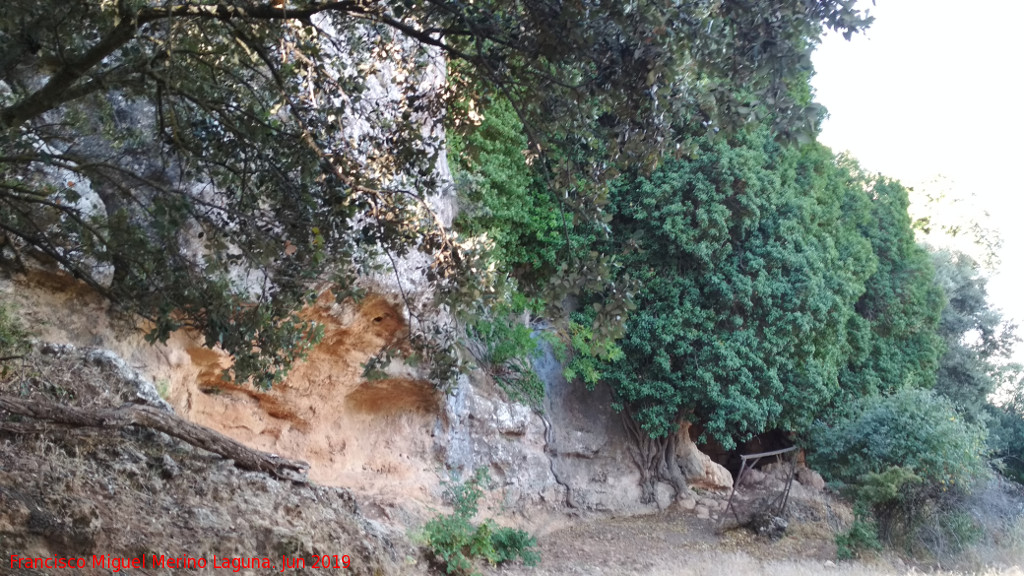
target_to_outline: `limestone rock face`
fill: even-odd
[[[675,489],[670,484],[663,482],[659,482],[655,484],[655,501],[659,509],[662,510],[666,509],[671,505],[675,498]]]
[[[502,434],[520,436],[526,434],[532,415],[528,407],[518,403],[501,403],[494,409],[494,417],[497,430]]]
[[[446,398],[443,413],[434,434],[436,452],[447,467],[465,474],[480,466],[488,467],[503,495],[503,508],[519,512],[529,506],[566,507],[592,511],[613,511],[619,513],[653,512],[658,507],[640,504],[639,474],[627,452],[627,437],[618,417],[610,408],[610,396],[607,391],[588,391],[584,386],[566,382],[549,346],[543,345],[545,355],[535,360],[535,366],[547,390],[542,413],[524,405],[507,401],[500,392],[479,373],[465,378],[454,392]],[[666,485],[660,492],[660,507],[667,507],[672,501],[671,489]]]
[[[699,451],[689,434],[690,423],[685,421],[678,432],[677,447],[677,459],[681,470],[688,483],[692,486],[710,489],[729,490],[733,485],[733,479],[731,473],[723,466],[715,462],[707,455]]]
[[[402,559],[416,552],[403,531],[375,522],[359,512],[356,499],[349,490],[280,480],[265,474],[240,470],[234,463],[162,433],[136,426],[120,430],[90,435],[87,443],[77,434],[56,434],[41,441],[33,435],[7,435],[0,443],[0,539],[5,549],[25,557],[104,555],[125,558],[163,554],[211,560],[229,550],[245,551],[244,556],[273,558],[305,556],[336,551],[350,556],[352,574],[411,575]],[[41,347],[41,353],[30,358],[36,382],[23,387],[21,378],[0,380],[0,394],[53,401],[46,383],[59,381],[66,405],[88,409],[130,402],[165,407],[163,400],[149,402],[154,385],[110,351],[61,345]],[[248,564],[233,572],[248,576],[276,572],[268,569],[248,569]],[[99,571],[51,570],[49,574]],[[5,571],[1,573],[43,573],[31,570]]]
[[[825,482],[820,474],[814,470],[802,465],[797,468],[796,473],[796,479],[803,487],[819,491],[824,490],[825,486]]]
[[[628,451],[628,436],[620,418],[611,408],[611,393],[604,387],[589,391],[582,383],[566,381],[549,345],[543,343],[543,355],[534,360],[534,367],[545,386],[544,414],[548,423],[547,449],[552,471],[567,491],[566,503],[573,508],[598,511],[613,511],[620,514],[654,512],[656,504],[641,504],[640,475]]]
[[[167,411],[172,411],[171,407],[159,394],[152,382],[130,366],[112,350],[97,349],[85,352],[85,361],[112,371],[130,388],[134,396],[132,400],[136,402],[151,405]]]
[[[532,507],[637,514],[657,511],[657,504],[640,504],[639,473],[628,451],[628,438],[618,415],[612,410],[610,392],[564,381],[561,367],[548,349],[537,365],[546,386],[546,399],[540,412],[509,400],[482,372],[471,372],[448,394],[442,394],[413,369],[395,361],[380,380],[363,378],[363,364],[383,347],[401,341],[411,330],[399,301],[374,292],[358,303],[336,304],[331,297],[318,302],[305,312],[325,328],[324,339],[269,393],[221,380],[231,361],[220,351],[207,349],[187,334],[176,333],[166,344],[151,347],[137,334],[120,334],[106,317],[106,306],[94,296],[70,291],[66,283],[31,284],[0,280],[0,293],[11,297],[31,324],[48,328],[40,336],[51,341],[90,345],[101,343],[115,352],[92,352],[87,364],[117,372],[133,391],[120,400],[172,407],[182,417],[213,429],[254,448],[309,462],[311,479],[320,485],[346,487],[377,520],[415,526],[443,505],[441,481],[447,479],[449,470],[464,475],[481,466],[487,467],[494,482],[489,497],[502,504],[494,513],[525,513]],[[156,465],[162,477],[179,478],[184,469],[179,457]],[[51,346],[54,354],[66,348],[60,344]]]
[[[525,405],[507,402],[494,388],[481,381],[472,386],[468,378],[463,378],[455,392],[446,398],[444,408],[446,426],[440,420],[435,435],[435,452],[448,468],[465,477],[478,467],[486,467],[503,496],[502,506],[508,511],[521,511],[525,506],[535,505],[561,507],[565,500],[565,490],[556,479],[545,451],[545,425],[542,418]]]

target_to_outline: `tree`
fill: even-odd
[[[1013,478],[1020,483],[1024,483],[1024,379],[1020,379],[1018,374],[1018,379],[1001,390],[1001,401],[998,405],[992,404],[988,405],[990,416],[989,424],[990,436],[990,447],[995,456],[1002,460],[1004,473]]]
[[[943,344],[937,329],[944,302],[941,289],[934,283],[934,271],[926,251],[915,242],[908,210],[907,190],[898,182],[879,176],[866,178],[872,200],[870,218],[861,225],[862,234],[869,240],[877,262],[877,269],[867,281],[865,291],[856,304],[856,315],[847,326],[853,352],[841,375],[845,395],[850,399],[880,393],[890,393],[903,388],[931,387],[934,383]]]
[[[953,402],[964,416],[974,421],[983,419],[988,407],[990,394],[996,391],[1006,374],[1006,366],[1017,338],[1014,325],[1005,321],[999,311],[992,308],[987,299],[986,280],[980,273],[978,263],[964,253],[936,250],[931,253],[936,272],[936,281],[945,293],[947,303],[942,312],[938,330],[946,349],[940,359],[935,390]]]
[[[1020,479],[1024,470],[1024,386],[1019,382],[1021,366],[1010,361],[1014,345],[1019,341],[1015,325],[1005,320],[999,310],[993,308],[987,299],[986,279],[981,273],[979,263],[964,253],[946,250],[933,250],[931,254],[936,271],[936,281],[947,297],[938,328],[945,345],[945,350],[939,361],[935,391],[950,401],[957,409],[961,417],[972,423],[986,426],[989,431],[989,448],[995,457],[1002,461],[1005,473]]]
[[[479,125],[469,130],[452,129],[449,133],[449,158],[453,160],[459,197],[460,212],[455,223],[456,230],[468,236],[486,236],[493,244],[491,258],[504,274],[515,277],[527,285],[535,286],[551,275],[564,254],[565,242],[563,231],[570,224],[566,222],[556,198],[550,193],[539,174],[529,164],[525,153],[530,148],[521,123],[508,101],[499,99],[480,111],[483,118]]]
[[[469,265],[426,199],[437,187],[434,168],[443,140],[437,124],[454,96],[482,101],[498,93],[515,108],[533,151],[569,209],[585,220],[600,221],[602,180],[622,161],[660,158],[660,151],[683,144],[672,130],[685,115],[691,125],[728,129],[748,119],[758,103],[777,109],[780,133],[799,136],[820,111],[791,101],[787,84],[805,80],[811,48],[823,26],[850,34],[868,24],[848,0],[764,2],[678,3],[668,1],[555,3],[536,1],[297,0],[286,4],[244,0],[59,2],[55,0],[11,0],[0,18],[0,219],[6,257],[15,265],[27,258],[43,259],[76,276],[129,312],[151,320],[153,339],[164,339],[176,328],[191,327],[235,356],[234,375],[269,387],[317,334],[297,313],[320,282],[333,281],[344,294],[359,272],[416,249],[431,258],[425,274],[445,292],[453,292]],[[550,141],[589,152],[544,162]],[[463,63],[448,84],[430,69],[444,60]]]
[[[682,419],[701,424],[709,436],[730,447],[736,438],[774,428],[801,430],[839,394],[840,372],[851,353],[845,328],[855,315],[854,307],[877,263],[861,228],[869,225],[870,202],[861,179],[836,163],[830,151],[816,144],[797,149],[778,146],[765,131],[739,135],[732,142],[705,140],[693,160],[666,163],[649,177],[626,178],[612,189],[612,251],[625,253],[621,269],[641,286],[635,297],[637,308],[628,321],[620,359],[606,364],[603,373],[638,447],[634,457],[643,474],[646,497],[653,497],[653,480],[660,477],[685,489],[674,459],[675,432]]]

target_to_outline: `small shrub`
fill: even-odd
[[[504,527],[495,529],[491,539],[496,558],[496,563],[500,564],[512,561],[520,557],[527,566],[534,566],[540,562],[540,555],[536,550],[537,544],[536,539],[524,530]]]
[[[958,552],[970,545],[978,542],[983,534],[983,530],[977,521],[966,511],[959,510],[944,514],[941,518],[939,525],[943,533],[951,542],[951,548]]]
[[[167,400],[169,399],[170,385],[170,379],[162,378],[157,380],[155,384],[156,390],[161,399]]]
[[[882,505],[899,499],[901,494],[911,485],[920,483],[922,479],[907,468],[899,466],[891,466],[881,473],[871,472],[860,476],[854,488],[857,500],[872,506]]]
[[[0,302],[0,358],[6,358],[23,354],[27,351],[29,344],[28,340],[29,336],[22,325],[19,318],[15,316],[6,304]]]
[[[969,527],[953,517],[971,486],[988,474],[985,462],[985,433],[981,427],[963,420],[949,401],[927,390],[904,390],[888,397],[875,396],[864,399],[852,406],[849,415],[828,427],[819,424],[812,433],[812,464],[833,480],[846,484],[856,503],[869,511],[877,526],[876,538],[890,544],[898,544],[913,552],[924,550],[933,555],[954,552],[970,533]],[[858,527],[858,535],[843,535],[844,550],[856,550],[855,544],[868,534],[866,528]]]
[[[0,375],[6,375],[9,367],[8,362],[24,355],[29,350],[29,336],[22,325],[19,318],[14,315],[6,304],[0,302]]]
[[[881,544],[878,536],[877,525],[874,519],[870,517],[870,511],[863,507],[858,507],[855,511],[855,520],[848,531],[837,535],[835,540],[837,545],[837,557],[841,560],[847,560],[861,557],[866,550],[877,551],[881,549]]]
[[[479,343],[478,349],[474,356],[512,400],[519,401],[538,407],[543,403],[544,385],[534,370],[530,359],[536,355],[538,347],[531,328],[521,320],[524,315],[540,308],[541,303],[513,291],[504,298],[493,301],[488,309],[482,310],[467,325],[467,334]]]
[[[1024,379],[1011,386],[1006,386],[1001,392],[1004,402],[1000,405],[989,404],[988,409],[989,413],[988,424],[990,435],[990,443],[997,458],[1002,474],[1024,485]]]
[[[852,406],[849,415],[828,426],[819,423],[812,432],[813,460],[816,466],[833,479],[854,483],[864,475],[883,472],[895,466],[920,477],[924,484],[941,492],[957,487],[966,487],[987,474],[984,458],[986,437],[983,428],[964,421],[949,401],[927,390],[904,390],[890,396],[874,396],[863,399]]]
[[[604,376],[604,370],[608,363],[621,359],[624,355],[621,349],[611,340],[602,338],[594,332],[595,311],[591,309],[585,313],[575,312],[571,313],[565,342],[556,348],[560,360],[564,366],[563,376],[570,382],[579,379],[591,390]]]
[[[476,559],[484,559],[492,564],[501,564],[521,558],[526,565],[536,565],[540,558],[536,550],[536,540],[523,530],[499,527],[489,518],[479,525],[472,524],[472,519],[477,513],[479,500],[484,492],[484,487],[490,480],[485,468],[478,468],[470,479],[464,482],[446,482],[446,495],[454,509],[452,514],[439,515],[427,522],[423,529],[422,539],[448,574],[453,574],[461,576],[475,574],[473,569]]]

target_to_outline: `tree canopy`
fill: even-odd
[[[1007,321],[999,310],[989,302],[986,288],[987,280],[981,273],[981,264],[964,253],[934,248],[931,254],[936,271],[936,281],[947,297],[937,331],[944,344],[944,352],[940,358],[936,376],[935,391],[950,401],[966,421],[989,428],[989,448],[995,457],[1001,459],[1005,471],[1020,479],[1024,470],[1024,385],[1020,380],[1021,366],[1012,361],[1013,346],[1019,341],[1015,325]]]
[[[855,317],[854,307],[877,265],[869,243],[858,228],[867,221],[871,201],[849,171],[836,165],[830,151],[819,146],[792,149],[779,147],[762,131],[729,141],[706,142],[694,160],[668,163],[649,177],[624,180],[613,192],[613,238],[628,255],[622,267],[642,285],[635,298],[638,307],[629,320],[621,346],[626,358],[609,366],[606,374],[618,399],[651,437],[671,434],[681,418],[700,422],[710,436],[730,446],[734,437],[778,427],[799,430],[839,392],[839,374],[852,352],[845,328]]]
[[[706,437],[729,448],[739,439],[773,429],[800,432],[857,396],[932,384],[942,348],[937,329],[943,299],[925,251],[916,245],[906,211],[907,193],[897,182],[862,172],[852,160],[836,156],[822,145],[784,146],[775,141],[768,129],[740,131],[726,138],[702,137],[692,157],[667,162],[649,175],[633,174],[615,181],[610,196],[611,232],[601,248],[619,256],[617,274],[635,286],[634,305],[613,358],[598,362],[587,380],[607,382],[640,448],[636,457],[647,484],[656,476],[679,485],[672,460],[674,436],[682,420],[699,424]],[[606,304],[603,293],[584,303],[597,310]]]
[[[969,418],[977,421],[985,413],[989,395],[996,391],[1007,374],[1007,365],[1014,345],[1018,340],[1014,325],[1004,320],[1003,315],[988,302],[986,287],[987,281],[980,273],[980,264],[965,254],[936,249],[931,255],[936,271],[936,280],[946,295],[946,305],[942,312],[938,333],[944,342],[944,352],[940,359],[935,386],[936,391],[949,399]]]
[[[11,0],[0,19],[0,228],[9,265],[33,258],[51,262],[100,291],[125,310],[152,320],[156,340],[181,327],[192,327],[235,356],[235,375],[269,385],[317,333],[296,314],[318,282],[333,281],[343,294],[358,272],[414,249],[430,256],[428,275],[436,284],[455,284],[469,266],[445,226],[431,211],[427,197],[438,190],[435,167],[443,141],[438,120],[460,112],[453,99],[483,102],[498,94],[512,105],[534,156],[566,209],[585,221],[600,221],[604,179],[625,162],[653,163],[666,151],[684,150],[688,141],[677,126],[728,130],[756,117],[762,105],[776,111],[778,133],[791,138],[807,134],[821,110],[790,97],[789,84],[803,82],[810,70],[809,53],[824,27],[851,35],[869,22],[846,0],[721,2],[680,3],[672,1],[598,2],[369,0],[265,2],[247,0],[59,2],[55,0]],[[551,147],[586,153],[545,156]],[[445,80],[444,63],[460,63]]]
[[[842,375],[847,395],[855,397],[879,393],[889,393],[905,387],[931,387],[934,383],[939,358],[943,351],[943,343],[936,330],[944,304],[942,289],[935,283],[934,271],[926,251],[916,243],[907,209],[909,201],[906,188],[896,181],[879,176],[871,188],[872,201],[869,219],[861,226],[862,233],[870,242],[877,261],[877,270],[867,282],[865,292],[856,304],[857,315],[849,328],[856,349]]]

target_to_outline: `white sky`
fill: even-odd
[[[962,201],[952,207],[957,215],[978,218],[1002,237],[1001,264],[989,279],[989,300],[1017,322],[1024,334],[1024,179],[1024,0],[877,0],[877,5],[859,0],[876,19],[868,32],[847,42],[838,34],[827,37],[814,56],[816,99],[830,110],[820,140],[837,151],[849,151],[868,170],[880,172],[913,187],[912,202],[926,194],[942,191]],[[1018,345],[1016,359],[1024,362],[1024,345]]]

